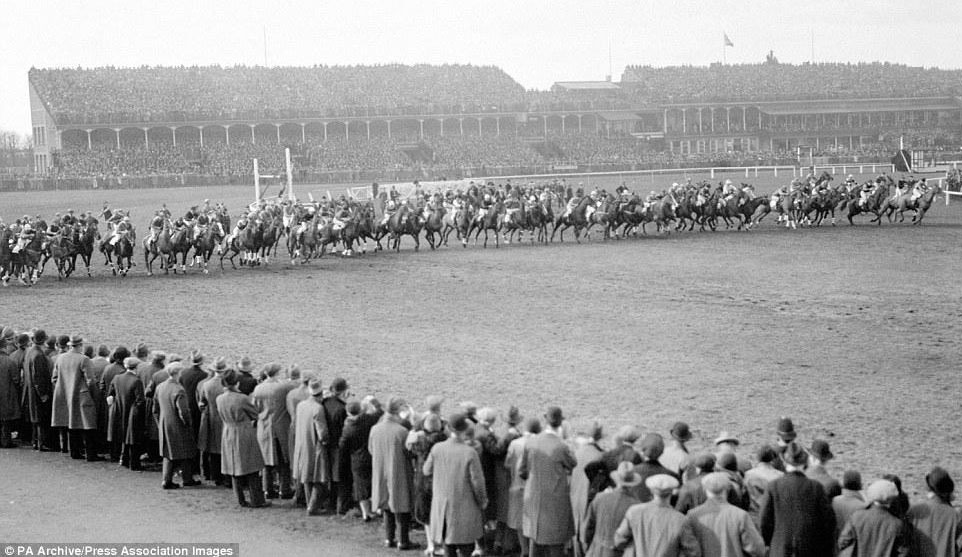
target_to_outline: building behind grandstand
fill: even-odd
[[[251,156],[278,157],[277,144],[295,147],[299,168],[321,171],[407,169],[452,175],[466,169],[493,174],[501,168],[631,166],[785,156],[804,144],[827,156],[855,157],[892,148],[903,137],[914,147],[957,149],[962,139],[962,71],[918,68],[892,64],[766,64],[663,67],[627,66],[619,83],[558,81],[550,91],[527,91],[499,67],[463,65],[266,67],[161,67],[70,69],[30,69],[29,89],[34,141],[33,166],[37,174],[61,176],[184,173],[249,176]]]

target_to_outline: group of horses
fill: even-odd
[[[913,182],[896,182],[886,175],[875,181],[869,196],[862,196],[863,184],[830,185],[832,177],[825,172],[807,186],[784,188],[774,196],[753,196],[751,186],[744,184],[733,192],[705,181],[672,188],[659,198],[645,203],[635,195],[628,199],[612,194],[580,197],[565,210],[554,197],[543,202],[512,200],[497,191],[493,196],[463,195],[458,209],[414,199],[398,203],[397,209],[381,217],[373,202],[348,201],[337,219],[313,216],[323,211],[309,212],[307,207],[297,206],[293,213],[275,204],[257,210],[229,240],[230,219],[226,214],[215,217],[206,228],[178,227],[168,219],[157,232],[141,240],[146,274],[153,275],[156,262],[164,273],[187,273],[188,261],[208,274],[210,261],[217,253],[222,271],[225,258],[232,266],[268,264],[284,238],[290,262],[305,264],[339,247],[344,255],[353,255],[356,246],[365,254],[370,241],[381,251],[385,240],[388,248],[398,252],[404,235],[413,238],[415,252],[420,248],[422,235],[432,250],[447,245],[452,233],[463,246],[483,240],[484,248],[493,237],[495,247],[514,241],[553,242],[556,236],[563,242],[565,230],[573,229],[575,240],[590,239],[593,230],[601,230],[604,240],[647,234],[646,225],[653,224],[658,234],[668,234],[673,230],[716,230],[723,222],[726,228],[752,229],[772,212],[785,227],[820,226],[828,217],[835,226],[837,212],[854,225],[853,217],[863,214],[873,215],[871,222],[881,224],[882,217],[902,223],[906,212],[913,211],[912,223],[919,225],[942,188],[934,184],[921,196],[912,195]],[[78,256],[90,277],[92,253],[98,248],[114,275],[126,276],[133,265],[136,240],[134,231],[102,237],[96,224],[80,224],[65,228],[53,238],[41,231],[16,254],[12,247],[17,241],[11,228],[0,229],[0,278],[5,286],[12,277],[30,285],[40,277],[48,261],[53,260],[61,280],[76,272]]]

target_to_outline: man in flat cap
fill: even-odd
[[[897,500],[899,492],[895,484],[887,480],[877,480],[870,485],[866,494],[870,504],[868,508],[854,512],[838,538],[838,550],[843,551],[851,547],[855,548],[853,555],[859,557],[884,555],[906,557],[908,553],[909,531],[907,525],[891,513],[890,507]]]
[[[522,534],[530,540],[529,557],[561,557],[564,553],[564,546],[574,535],[573,515],[568,489],[568,477],[577,463],[573,453],[562,438],[564,416],[560,407],[551,406],[545,414],[545,428],[541,433],[530,438],[525,445],[520,468],[520,476],[526,479],[524,495]]]
[[[679,482],[675,477],[664,474],[647,477],[645,484],[652,496],[651,501],[630,507],[615,534],[616,549],[623,550],[633,545],[635,556],[654,555],[699,557],[701,553],[699,544],[685,516],[671,507],[670,499]]]
[[[962,554],[962,517],[951,504],[954,498],[954,482],[945,469],[936,466],[925,477],[928,492],[926,500],[910,507],[906,517],[907,522],[912,526],[910,549],[910,555],[929,557],[957,557]]]
[[[833,554],[835,519],[832,507],[821,483],[806,477],[804,472],[808,464],[809,454],[795,442],[787,443],[782,455],[786,471],[784,476],[771,482],[762,502],[760,517],[762,535],[770,549],[769,557],[821,557]]]
[[[763,557],[765,553],[765,543],[747,512],[729,503],[728,494],[732,486],[731,477],[725,472],[714,472],[702,478],[701,484],[707,495],[706,502],[688,512],[687,518],[700,545],[703,556],[740,556]]]

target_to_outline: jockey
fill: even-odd
[[[36,235],[31,223],[27,222],[20,231],[17,242],[12,251],[12,253],[18,253],[34,239]]]
[[[67,214],[63,216],[62,220],[62,224],[66,226],[71,226],[76,224],[77,220],[74,214],[74,209],[68,209]]]
[[[334,232],[339,231],[344,228],[346,222],[351,216],[346,204],[339,204],[334,213],[332,220],[332,228]]]
[[[229,246],[232,240],[239,235],[240,231],[244,230],[248,224],[249,215],[246,209],[241,216],[235,223],[234,227],[230,233],[225,240],[225,244]]]
[[[695,206],[698,207],[703,206],[711,196],[711,190],[709,184],[705,183],[705,184],[701,186],[696,195],[696,199]]]
[[[110,245],[115,246],[120,239],[131,231],[132,227],[130,223],[129,217],[124,217],[116,226],[113,235],[110,240]],[[156,235],[149,241],[148,245],[151,247],[156,240]],[[160,218],[159,216],[154,219],[155,221]],[[153,220],[151,224],[153,232]]]
[[[158,211],[150,222],[150,232],[147,241],[149,247],[153,247],[157,238],[162,230],[164,225],[164,217],[162,216],[160,211]],[[115,245],[120,238],[122,234],[120,230],[120,221],[115,226],[113,238],[111,240],[111,245]]]
[[[195,233],[193,239],[196,240],[203,235],[206,231],[210,223],[210,219],[207,213],[201,213],[196,217],[195,229],[194,227]]]
[[[399,207],[399,203],[394,198],[390,198],[386,204],[384,211],[384,215],[380,223],[381,226],[386,225],[390,219],[397,211]]]
[[[518,214],[519,214],[522,208],[521,203],[517,196],[515,191],[511,191],[504,203],[505,209],[505,221],[514,223]]]
[[[661,197],[657,192],[652,190],[646,197],[643,204],[643,209],[647,209],[653,204],[661,198]]]
[[[789,186],[784,185],[772,192],[770,203],[772,207],[776,206],[779,202],[782,196],[788,195],[789,191]]]
[[[108,201],[104,201],[101,216],[105,221],[105,222],[109,222],[113,214],[112,210],[110,209]]]
[[[483,219],[486,215],[494,203],[494,198],[490,192],[486,191],[483,196],[481,202],[477,217],[478,220]]]
[[[738,187],[734,185],[730,179],[726,179],[723,185],[722,192],[723,190],[723,203],[726,203],[738,195],[739,191]]]
[[[740,189],[747,200],[753,200],[755,197],[755,189],[753,185],[749,184],[746,184]],[[745,202],[744,198],[740,203],[741,204]]]
[[[844,184],[849,190],[850,191],[855,187],[857,186],[857,182],[852,174],[849,174],[846,179],[844,183]]]
[[[916,202],[920,198],[927,192],[929,188],[925,178],[923,178],[914,184],[912,191],[912,194],[909,201]]]
[[[212,208],[210,204],[210,200],[208,199],[204,199],[202,212],[206,214],[208,214],[212,212]]]
[[[860,190],[860,196],[858,204],[860,208],[864,209],[868,200],[877,190],[877,183],[870,181],[863,185]]]
[[[294,236],[300,240],[302,236],[309,228],[314,222],[314,218],[316,213],[305,212],[301,217],[300,221],[297,228],[294,232]]]
[[[573,211],[582,201],[584,196],[584,192],[583,188],[579,187],[569,199],[567,203],[565,211],[562,217],[568,217]]]
[[[61,228],[59,224],[54,221],[45,232],[46,239],[47,243],[53,243],[54,239],[61,235]]]

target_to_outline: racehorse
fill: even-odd
[[[869,222],[875,222],[881,226],[881,219],[884,203],[889,194],[891,182],[891,178],[887,178],[881,183],[877,184],[876,189],[869,197],[866,201],[864,207],[860,203],[858,192],[850,199],[845,207],[846,217],[850,224],[854,226],[853,217],[861,213],[871,213],[877,216]]]
[[[288,249],[292,264],[296,262],[297,257],[302,257],[302,263],[308,263],[315,253],[319,242],[319,234],[317,226],[314,219],[308,219],[305,229],[298,234],[298,229],[292,226],[288,239]]]
[[[419,251],[419,241],[420,225],[418,217],[412,209],[406,203],[401,205],[395,213],[389,219],[386,224],[379,226],[375,228],[375,239],[379,249],[383,249],[380,244],[380,239],[387,235],[389,240],[394,240],[393,248],[396,252],[400,252],[400,242],[403,235],[411,235],[415,242],[415,251]]]
[[[263,226],[263,222],[256,219],[251,219],[248,223],[236,236],[232,238],[229,244],[223,251],[220,258],[220,266],[223,271],[223,259],[228,257],[233,269],[237,268],[234,262],[234,258],[239,254],[241,255],[241,265],[250,265],[252,266],[257,264],[256,256],[257,252],[262,246],[262,242],[264,233]]]
[[[670,223],[675,219],[675,210],[677,203],[674,194],[670,194],[651,204],[642,214],[642,218],[641,222],[643,235],[647,235],[645,228],[646,222],[654,222],[658,233],[664,232],[670,235]]]
[[[500,247],[499,235],[504,213],[504,204],[499,200],[492,205],[484,215],[479,214],[475,216],[468,228],[468,237],[474,230],[474,245],[476,245],[481,232],[483,231],[485,236],[483,246],[485,249],[489,238],[488,231],[493,229],[496,242],[496,248]]]
[[[37,233],[31,241],[27,244],[17,253],[10,251],[8,263],[9,271],[2,278],[2,283],[6,286],[11,276],[16,276],[20,283],[29,286],[33,285],[39,277],[39,264],[41,259],[43,248],[43,241],[41,233]],[[8,239],[4,239],[5,249],[9,249]]]
[[[559,216],[554,225],[551,236],[550,241],[553,241],[555,234],[560,231],[560,240],[563,244],[563,236],[564,230],[573,227],[577,244],[580,243],[580,236],[581,232],[588,224],[586,215],[587,207],[595,204],[594,200],[589,196],[585,196],[568,215],[563,214]]]
[[[438,245],[440,245],[444,238],[443,232],[445,225],[446,210],[442,207],[427,213],[426,217],[422,212],[422,227],[425,232],[425,237],[430,246],[431,250],[435,250]],[[437,242],[435,242],[435,235],[437,235]]]
[[[531,243],[534,243],[535,239],[534,231],[537,231],[537,241],[542,243],[547,242],[548,237],[547,228],[552,219],[541,203],[536,203],[529,206],[526,210],[527,224],[532,233],[531,236]]]
[[[88,277],[91,277],[90,264],[94,247],[101,238],[99,230],[95,223],[89,223],[78,231],[74,236],[74,243],[75,249],[71,263],[71,270],[74,270],[76,266],[76,258],[79,254],[84,264]]]
[[[208,225],[205,231],[193,242],[194,256],[200,258],[204,274],[209,274],[208,265],[214,251],[224,237],[224,232],[219,221],[215,220]]]
[[[45,252],[49,253],[49,256],[45,257],[41,265],[41,270],[47,259],[53,259],[58,272],[58,280],[62,280],[69,277],[73,272],[77,253],[75,245],[72,239],[66,235],[67,231],[65,229],[62,233],[57,235],[46,244]]]
[[[932,204],[935,198],[942,190],[941,185],[937,183],[916,200],[912,200],[910,192],[899,197],[897,207],[895,211],[898,215],[898,222],[904,222],[904,211],[914,209],[915,213],[912,219],[913,226],[921,224],[922,219]]]
[[[121,235],[116,244],[112,246],[113,254],[116,259],[116,264],[112,264],[112,270],[114,275],[126,276],[133,264],[132,260],[134,252],[134,242],[131,237],[131,231]]]
[[[443,244],[447,246],[449,236],[452,231],[456,232],[457,237],[462,243],[463,247],[467,247],[467,234],[470,223],[473,219],[473,205],[467,203],[459,210],[448,212],[443,216],[444,227],[442,232],[443,238]]]
[[[613,225],[618,221],[618,202],[607,197],[601,201],[600,207],[587,218],[588,222],[585,231],[585,239],[590,242],[590,231],[595,224],[601,225],[603,232],[603,240],[610,239]]]

